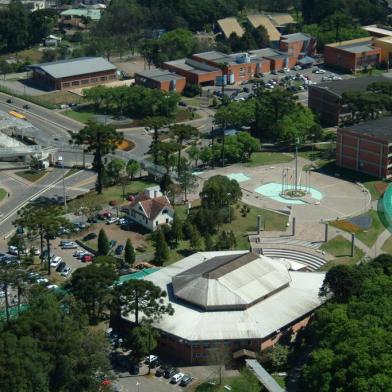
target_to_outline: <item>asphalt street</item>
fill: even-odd
[[[12,223],[15,219],[17,215],[17,211],[30,201],[38,197],[42,197],[54,200],[63,201],[63,183],[62,185],[63,170],[59,168],[55,168],[49,172],[38,182],[27,185],[21,181],[15,176],[11,176],[5,171],[0,173],[0,182],[7,190],[12,195],[1,204],[0,211],[0,236],[3,237],[10,233],[13,229]],[[94,186],[95,180],[95,174],[89,171],[83,170],[71,176],[65,178],[65,183],[67,199],[73,198],[80,194],[84,193]]]

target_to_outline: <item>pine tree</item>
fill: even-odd
[[[133,265],[135,261],[135,252],[134,248],[130,239],[127,239],[124,251],[124,262],[128,264],[129,265]]]
[[[210,234],[206,234],[204,237],[205,246],[205,250],[208,251],[213,251],[215,246],[214,242],[211,235]]]
[[[156,265],[163,265],[164,262],[168,260],[169,256],[169,250],[164,234],[162,230],[158,230],[158,231],[155,235],[155,261]]]
[[[198,251],[202,249],[203,245],[203,241],[201,236],[199,232],[195,226],[193,226],[193,228],[190,239],[190,245],[192,250],[194,251]]]
[[[179,219],[177,214],[175,214],[171,225],[170,234],[170,239],[175,249],[178,245],[179,241],[181,241],[183,237],[183,233],[182,228],[183,222]]]
[[[110,249],[110,246],[108,238],[104,229],[102,229],[99,231],[98,240],[98,255],[104,256],[108,254]]]

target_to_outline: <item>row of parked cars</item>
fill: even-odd
[[[190,374],[185,374],[178,369],[178,368],[171,365],[162,363],[156,355],[149,355],[145,360],[145,364],[150,366],[152,369],[156,368],[155,375],[157,377],[163,377],[170,380],[170,383],[174,384],[178,384],[182,386],[186,386],[190,384],[194,379]]]

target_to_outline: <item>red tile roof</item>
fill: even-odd
[[[154,219],[161,211],[165,207],[172,209],[171,203],[166,196],[162,196],[154,198],[150,198],[149,196],[144,193],[140,193],[140,194],[136,196],[134,200],[130,204],[127,208],[131,209],[140,203],[145,212],[148,219]]]

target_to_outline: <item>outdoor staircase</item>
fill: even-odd
[[[276,248],[264,248],[258,249],[258,253],[261,253],[271,258],[284,258],[298,262],[305,265],[309,271],[315,271],[322,267],[328,261],[320,257],[313,254],[297,250]]]
[[[259,244],[263,245],[266,244],[284,244],[296,246],[300,246],[316,250],[320,248],[320,247],[323,242],[318,241],[310,242],[312,241],[300,240],[289,237],[261,237],[261,240]]]

